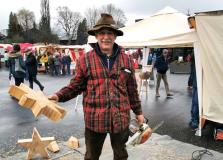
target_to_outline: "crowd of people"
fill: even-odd
[[[71,68],[70,70],[71,63],[72,61],[70,56],[68,56],[70,55],[64,52],[66,51],[62,51],[62,53],[60,53],[56,51],[54,54],[52,54],[49,52],[45,53],[42,55],[38,55],[37,59],[39,66],[39,68],[43,68],[43,69],[45,73],[49,73],[52,76],[66,75],[70,75],[71,73]]]
[[[38,63],[35,56],[30,49],[27,49],[25,52],[25,58],[26,56],[25,62],[22,55],[20,46],[16,44],[16,45],[13,46],[13,51],[8,53],[8,60],[7,64],[9,68],[9,79],[11,80],[12,77],[14,77],[16,87],[17,86],[18,86],[22,83],[24,83],[24,79],[26,79],[30,82],[29,83],[30,88],[33,88],[33,82],[35,82],[39,87],[41,91],[42,89],[43,91],[44,87],[37,79],[37,73]]]
[[[38,71],[43,71],[41,70],[42,68],[45,73],[49,73],[52,76],[66,75],[70,75],[71,73],[70,67],[71,65],[71,60],[70,56],[63,51],[62,54],[61,54],[57,52],[53,54],[49,52],[42,54],[37,55],[36,52],[30,49],[26,49],[23,55],[21,51],[20,45],[16,44],[15,44],[12,51],[8,52],[6,51],[7,58],[6,59],[5,64],[9,69],[9,77],[10,81],[14,77],[15,85],[18,86],[26,80],[29,81],[29,85],[33,90],[33,82],[37,84],[39,86],[40,90],[44,90],[44,86],[38,81],[37,77]]]

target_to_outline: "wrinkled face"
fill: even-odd
[[[98,43],[102,52],[108,52],[112,51],[114,43],[116,39],[116,35],[115,35],[114,31],[110,30],[105,28],[106,29],[103,29],[99,30],[96,34],[96,36],[95,36],[98,41]]]

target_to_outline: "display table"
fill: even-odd
[[[180,73],[189,74],[190,73],[191,63],[192,62],[181,62],[179,63],[175,61],[171,63],[170,64],[169,69],[170,67],[170,73]]]

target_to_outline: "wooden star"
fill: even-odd
[[[53,121],[57,121],[61,119],[65,116],[66,112],[64,109],[52,101],[48,100],[48,98],[40,91],[35,91],[29,88],[29,87],[22,83],[19,87],[17,86],[10,86],[9,90],[9,94],[19,100],[19,104],[24,107],[31,109],[35,117],[40,116],[38,115],[43,114]]]
[[[49,144],[50,142],[54,141],[54,137],[46,137],[42,138],[38,132],[36,128],[33,129],[32,139],[26,139],[18,140],[18,142],[17,143],[24,147],[28,149],[28,154],[26,158],[27,158],[27,160],[34,158],[32,157],[38,155],[39,155],[43,158],[49,158],[49,155],[46,149],[46,148]]]

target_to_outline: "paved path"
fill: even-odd
[[[186,143],[181,142],[173,139],[170,137],[165,135],[163,136],[154,133],[150,139],[146,142],[143,144],[134,147],[130,146],[128,149],[129,156],[128,160],[191,160],[193,152],[198,151],[193,155],[195,159],[199,150],[205,150],[205,148],[199,147]],[[61,151],[57,153],[50,153],[50,156],[52,160],[83,160],[84,158],[85,149],[84,144],[84,139],[80,139],[80,148],[73,150],[69,149],[66,145],[66,142],[59,142],[59,144]],[[111,160],[113,159],[113,155],[109,139],[109,136],[107,136],[106,140],[103,147],[102,154],[100,158],[100,160]],[[205,154],[202,156],[202,160],[222,160],[223,156],[223,154],[212,150],[208,150],[208,153],[212,154],[211,155]],[[22,152],[10,157],[7,157],[7,160],[23,160],[26,156],[27,152]]]

